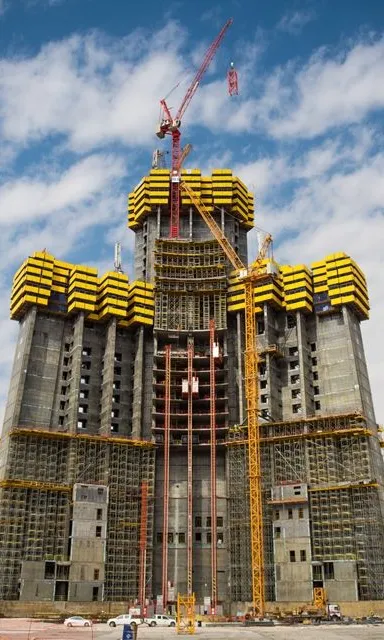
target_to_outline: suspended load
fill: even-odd
[[[197,377],[193,377],[192,380],[192,393],[193,397],[199,396],[198,395],[199,391],[199,380]]]
[[[183,379],[182,382],[182,396],[184,397],[188,396],[188,379]]]
[[[228,92],[230,96],[238,95],[238,75],[233,62],[231,62],[230,67],[227,73],[228,91]]]

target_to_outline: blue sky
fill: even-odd
[[[183,122],[183,141],[194,145],[187,164],[208,171],[219,166],[232,168],[257,195],[257,224],[275,235],[275,256],[282,262],[309,264],[335,251],[345,251],[355,258],[368,276],[373,318],[363,328],[378,420],[384,420],[384,398],[381,392],[384,347],[381,338],[381,315],[384,311],[382,279],[384,224],[384,162],[383,139],[384,75],[384,4],[379,0],[273,0],[268,2],[229,0],[216,4],[202,0],[162,3],[149,1],[138,3],[120,0],[0,0],[0,284],[3,303],[0,310],[0,403],[6,394],[17,326],[8,320],[9,289],[13,272],[31,252],[45,247],[58,258],[99,266],[101,273],[112,266],[114,241],[122,240],[124,268],[130,272],[134,234],[126,229],[126,195],[150,168],[151,155],[158,142],[154,134],[158,119],[160,98],[180,81],[169,102],[176,107],[206,49],[228,17],[235,19]],[[231,99],[226,92],[226,69],[233,59],[239,73],[240,95]]]

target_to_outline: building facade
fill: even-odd
[[[177,594],[194,590],[201,610],[229,611],[232,603],[252,601],[251,589],[244,372],[244,286],[186,195],[181,197],[180,239],[169,239],[169,170],[152,170],[129,196],[128,225],[135,233],[134,280],[119,272],[110,272],[99,278],[96,269],[62,262],[43,251],[27,258],[14,277],[10,314],[20,325],[3,429],[0,486],[1,549],[0,562],[0,598],[11,600],[38,600],[156,602],[158,609],[174,602]],[[384,539],[383,465],[359,323],[369,317],[366,279],[357,264],[342,252],[308,266],[282,266],[268,259],[270,277],[255,289],[259,370],[263,481],[266,596],[270,601],[311,601],[314,586],[325,586],[330,600],[384,599]],[[253,226],[253,196],[230,170],[215,170],[209,177],[193,169],[182,176],[203,200],[243,262],[247,264],[247,233]]]

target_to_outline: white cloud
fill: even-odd
[[[94,155],[81,160],[62,172],[51,172],[46,166],[37,168],[35,177],[11,180],[0,189],[0,225],[2,229],[0,236],[0,268],[3,280],[0,284],[0,296],[4,302],[0,309],[0,417],[3,412],[2,404],[6,398],[17,330],[17,324],[9,320],[8,304],[11,286],[7,274],[11,275],[28,255],[44,248],[57,257],[87,263],[81,256],[82,249],[89,251],[92,246],[92,236],[98,228],[102,231],[124,219],[126,197],[120,182],[126,171],[125,163],[119,157],[104,154]],[[98,236],[94,252],[100,255],[102,242]],[[114,264],[111,259],[109,269]]]
[[[316,18],[314,11],[297,11],[284,14],[277,25],[277,29],[281,31],[285,31],[291,34],[296,35],[300,33],[306,24],[307,24]]]
[[[74,36],[66,40],[46,45],[35,57],[16,59],[3,59],[0,63],[0,130],[4,139],[21,145],[43,139],[48,135],[61,134],[65,136],[71,149],[81,152],[112,142],[122,142],[128,146],[148,145],[153,139],[159,112],[159,101],[183,74],[182,62],[176,54],[182,38],[182,32],[173,22],[150,38],[140,30],[119,43],[108,41],[99,34],[94,34],[83,37]]]
[[[334,252],[343,251],[355,259],[366,274],[371,305],[371,319],[363,327],[368,364],[377,417],[382,420],[384,413],[384,399],[381,392],[384,348],[379,338],[384,310],[382,291],[382,274],[384,270],[384,254],[382,248],[384,233],[384,186],[382,178],[384,170],[384,152],[375,146],[377,135],[374,130],[362,127],[354,132],[354,137],[343,142],[342,138],[329,139],[320,145],[311,148],[305,153],[262,158],[235,168],[239,175],[250,184],[254,182],[259,202],[256,223],[271,232],[275,239],[275,257],[282,263],[295,264],[304,263],[309,264]]]
[[[246,133],[252,135],[259,133],[272,137],[279,141],[286,140],[290,142],[299,139],[312,139],[347,126],[360,125],[370,116],[384,107],[384,84],[377,79],[384,77],[384,39],[370,38],[345,45],[343,49],[322,48],[316,51],[308,61],[290,60],[265,74],[259,60],[266,43],[255,48],[254,55],[249,58],[252,46],[245,46],[238,65],[240,96],[233,99],[228,99],[225,78],[204,83],[199,89],[186,119],[187,123],[198,122],[213,131],[231,134]]]
[[[44,179],[38,178],[20,178],[8,181],[0,189],[0,226],[10,226],[26,222],[30,220],[36,221],[66,209],[72,209],[81,203],[86,202],[90,197],[94,198],[98,194],[102,194],[112,181],[124,175],[125,168],[121,159],[111,155],[96,154],[82,159],[65,171],[53,176],[45,176]]]
[[[360,122],[371,113],[384,107],[384,84],[377,79],[384,77],[384,38],[377,41],[360,42],[332,57],[331,52],[324,49],[317,52],[306,65],[299,69],[289,65],[284,69],[278,69],[267,82],[265,92],[258,106],[258,116],[270,134],[275,136],[311,138],[335,127]]]

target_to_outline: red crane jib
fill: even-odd
[[[160,102],[163,112],[163,118],[157,135],[162,139],[167,134],[172,135],[172,162],[170,192],[170,237],[175,238],[179,237],[180,218],[180,157],[181,159],[180,130],[181,120],[193,97],[198,87],[200,82],[211,62],[228,28],[232,24],[233,20],[229,19],[225,24],[207,51],[200,67],[194,77],[182,101],[174,119],[164,98]]]

